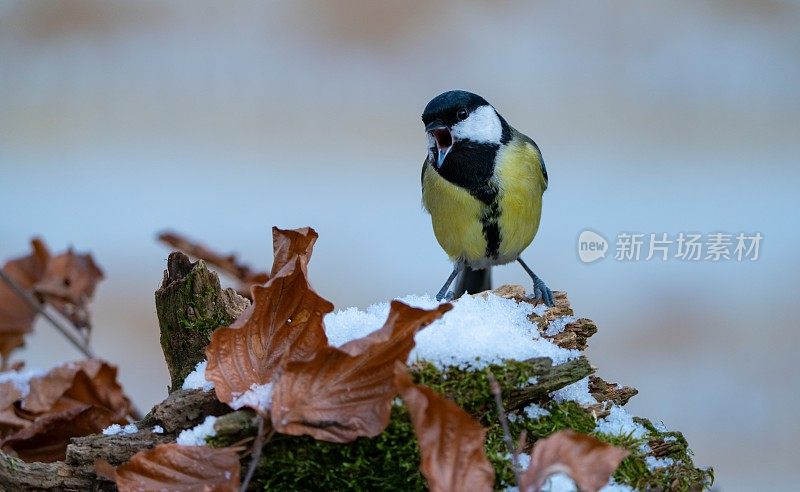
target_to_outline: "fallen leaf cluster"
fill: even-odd
[[[420,469],[432,491],[492,491],[496,474],[484,451],[487,430],[455,403],[411,379],[406,361],[414,345],[414,335],[453,308],[447,303],[426,311],[393,300],[385,325],[364,337],[334,348],[327,340],[323,318],[334,306],[315,292],[308,281],[308,265],[318,234],[311,228],[284,230],[273,228],[274,259],[271,273],[255,272],[238,262],[234,255],[222,255],[175,234],[163,233],[159,239],[217,267],[237,279],[253,301],[234,323],[215,331],[207,348],[206,378],[214,382],[217,400],[238,408],[240,402],[256,411],[271,431],[341,444],[382,434],[389,423],[393,401],[398,394],[407,408],[420,449]],[[69,438],[97,433],[114,423],[126,423],[132,406],[116,379],[116,368],[102,361],[93,359],[62,365],[21,385],[10,379],[0,384],[0,448],[26,461],[50,462],[64,459]],[[114,480],[120,490],[188,490],[233,491],[240,489],[240,455],[244,447],[217,448],[161,444],[136,454],[117,469],[101,459],[94,464],[98,474]],[[102,274],[90,257],[69,251],[52,257],[43,242],[35,238],[30,255],[10,260],[3,268],[4,273],[39,302],[46,302],[80,328],[89,328],[88,303]],[[597,491],[628,453],[584,435],[564,430],[536,443],[531,454],[531,466],[520,474],[520,491],[537,491],[553,473],[567,473],[583,491]],[[8,286],[0,283],[0,354],[4,360],[30,330],[38,310]],[[255,442],[261,447],[263,428]],[[253,397],[247,394],[257,391],[267,392]],[[259,455],[254,448],[253,464]]]
[[[78,254],[71,249],[56,255],[52,255],[42,240],[35,237],[31,242],[31,252],[27,255],[9,260],[2,268],[4,274],[37,301],[46,303],[52,306],[70,321],[74,326],[87,332],[91,325],[88,307],[98,282],[103,278],[103,273],[89,254]],[[7,359],[11,352],[24,344],[24,336],[31,331],[38,311],[9,286],[0,280],[0,357],[3,369],[7,368]]]
[[[27,395],[12,381],[0,382],[0,447],[5,452],[14,454],[26,461],[50,462],[64,459],[66,448],[70,438],[98,433],[113,423],[127,423],[127,417],[131,409],[130,403],[117,380],[117,369],[102,360],[91,359],[61,365],[43,375],[29,379]]]
[[[452,306],[446,303],[433,310],[416,309],[394,300],[384,327],[340,347],[329,346],[322,319],[333,310],[332,304],[317,294],[308,282],[308,264],[317,235],[313,229],[283,230],[273,228],[274,263],[267,283],[251,287],[252,305],[230,326],[216,329],[207,348],[206,378],[214,382],[217,399],[234,407],[239,399],[271,423],[271,430],[290,435],[307,435],[319,440],[341,443],[379,435],[389,423],[392,401],[399,393],[409,412],[421,452],[421,471],[433,491],[491,491],[496,475],[484,451],[486,430],[459,406],[425,386],[412,383],[406,364],[416,333],[446,313]],[[207,490],[233,490],[239,486],[236,453],[229,448],[183,447],[163,444],[140,453],[113,473],[120,490],[188,490],[203,484]],[[523,476],[522,490],[537,490],[553,470],[568,472],[585,491],[606,481],[626,453],[587,436],[559,434],[538,443],[533,452],[535,463]],[[263,398],[243,398],[247,393],[269,386],[272,400],[266,404]],[[233,256],[221,258],[233,266]],[[206,261],[214,255],[204,254]]]

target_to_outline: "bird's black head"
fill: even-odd
[[[437,96],[428,103],[423,112],[422,117],[423,122],[426,126],[437,121],[445,124],[449,126],[453,126],[459,121],[465,120],[471,112],[481,106],[490,105],[485,99],[478,95],[466,91],[456,90],[452,90],[441,94]]]
[[[446,157],[459,147],[481,145],[497,146],[508,140],[510,134],[508,125],[485,99],[473,93],[454,89],[439,95],[428,103],[422,115],[422,119],[428,136],[428,145],[434,165],[438,168],[443,167]]]

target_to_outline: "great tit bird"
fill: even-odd
[[[437,295],[437,300],[457,298],[465,292],[476,293],[490,288],[490,267],[517,261],[533,280],[533,297],[550,306],[554,305],[552,292],[519,256],[529,246],[537,232],[541,216],[542,196],[548,185],[547,171],[539,149],[533,140],[511,127],[485,99],[473,93],[457,90],[440,94],[428,103],[422,115],[428,142],[428,155],[422,167],[422,199],[424,208],[430,213],[434,232],[438,242],[454,263],[453,271]],[[447,291],[457,276],[455,291]]]

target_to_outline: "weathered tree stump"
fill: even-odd
[[[230,288],[222,289],[217,275],[209,270],[203,260],[192,263],[184,253],[174,252],[169,255],[167,269],[161,286],[155,293],[156,309],[160,327],[160,340],[171,379],[170,392],[180,389],[185,377],[193,371],[197,363],[205,359],[205,349],[214,330],[221,326],[228,325],[240,315],[249,305],[249,301]]]

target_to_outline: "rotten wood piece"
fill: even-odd
[[[170,392],[180,389],[185,377],[194,370],[197,363],[205,359],[205,349],[210,340],[211,334],[218,327],[232,323],[249,305],[249,301],[230,288],[222,289],[217,274],[209,271],[202,259],[193,264],[185,254],[173,251],[168,258],[168,266],[161,287],[155,292],[156,310],[160,328],[160,339],[165,358],[171,378]]]

